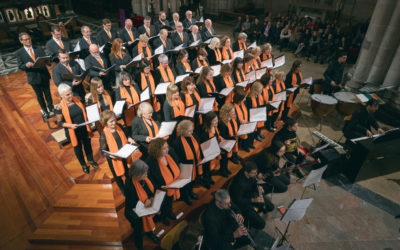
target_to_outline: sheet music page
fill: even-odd
[[[281,220],[284,222],[294,221],[298,221],[302,219],[304,216],[306,212],[308,207],[311,203],[313,199],[311,197],[310,199],[296,200],[295,201],[288,209],[284,215]]]
[[[249,83],[248,79],[247,81],[244,81],[236,84],[236,86],[240,86],[245,88],[248,84]]]
[[[202,150],[203,154],[204,157],[206,158],[214,156],[215,154],[219,155],[221,152],[217,139],[214,137],[202,143],[200,146]],[[215,155],[214,159],[216,157]]]
[[[86,111],[88,120],[89,123],[95,122],[100,120],[100,115],[97,103],[86,107]]]
[[[256,70],[256,79],[259,80],[260,80],[262,76],[266,73],[267,69],[268,68],[264,68],[262,69]]]
[[[178,122],[174,121],[172,122],[162,122],[160,127],[158,135],[155,137],[164,137],[168,136],[172,134],[175,127],[177,123]]]
[[[250,72],[245,75],[245,79],[251,83],[255,81],[256,81],[256,71],[254,70]]]
[[[270,105],[276,109],[278,109],[278,108],[282,101],[274,101],[276,102],[271,102]]]
[[[250,112],[250,122],[254,122],[265,121],[267,120],[267,111],[266,107],[262,107],[258,108],[253,108],[249,110]]]
[[[273,68],[273,65],[272,58],[266,60],[261,63],[261,67],[263,68],[267,67],[268,68]]]
[[[191,105],[193,106],[188,107],[185,109],[185,113],[184,115],[185,117],[189,117],[193,118],[193,117],[195,113],[196,105]]]
[[[236,144],[236,140],[228,140],[222,139],[222,140],[219,144],[220,148],[224,149],[227,152],[231,152],[231,151],[235,145]]]
[[[191,164],[180,164],[180,174],[177,180],[166,186],[168,188],[181,188],[187,184],[191,182],[192,178],[193,165]]]
[[[189,45],[191,46],[188,47],[193,47],[197,46],[200,42],[202,40],[198,40],[196,41]]]
[[[248,49],[253,48],[254,48],[258,45],[256,44],[258,43],[254,42],[249,46],[248,45]]]
[[[235,59],[228,59],[223,61],[222,60],[222,64],[230,63]]]
[[[243,59],[244,55],[244,50],[242,50],[234,52],[233,58],[237,58],[238,57]]]
[[[177,76],[175,80],[175,84],[179,83],[180,82],[185,78],[190,75],[189,73],[187,74]]]
[[[219,94],[226,96],[232,91],[234,87],[228,87],[230,88],[225,88],[221,90]]]
[[[195,73],[200,74],[201,70],[202,70],[203,66],[200,67],[195,70]]]
[[[160,45],[155,51],[154,53],[155,55],[162,54],[164,50],[164,49],[163,45]]]
[[[273,102],[280,101],[285,101],[286,99],[286,91],[282,91],[282,92],[275,94],[274,94],[273,98]]]
[[[122,114],[124,105],[126,101],[127,100],[120,100],[116,102],[114,106],[114,113],[117,115],[115,116],[120,116]]]
[[[284,55],[280,57],[279,56],[276,60],[275,58],[275,64],[274,68],[277,68],[284,65],[285,63],[285,57]]]
[[[286,89],[286,90],[290,92],[294,92],[298,87],[296,87],[298,86],[294,87]]]
[[[312,77],[308,77],[308,78],[302,80],[301,84],[305,84],[312,85]]]
[[[139,216],[137,217],[141,217],[157,213],[159,210],[161,206],[163,200],[165,196],[165,191],[163,191],[157,190],[156,192],[151,206],[147,208],[144,205],[141,201],[138,201],[138,202],[135,208],[133,208],[133,211]]]
[[[204,20],[203,16],[202,16],[199,21],[200,22],[204,22]]]
[[[163,200],[165,196],[166,192],[161,190],[156,190],[155,196],[154,197],[153,202],[151,207],[158,212],[159,211]]]
[[[206,44],[210,44],[210,43],[212,39],[212,38],[209,39],[204,42]]]
[[[140,95],[140,101],[142,102],[150,99],[150,91],[148,86]]]
[[[315,170],[312,170],[308,175],[303,184],[303,187],[306,187],[320,182],[321,179],[323,174],[327,167],[327,165],[325,165],[325,166]]]
[[[360,101],[364,103],[367,102],[368,102],[369,99],[363,94],[358,94],[356,95]]]
[[[215,99],[214,97],[209,97],[211,98],[201,98],[199,104],[199,108],[198,113],[200,113],[204,114],[210,111],[212,111],[214,105]]]
[[[178,52],[182,49],[184,44],[182,44],[177,46],[172,50]]]
[[[130,62],[136,62],[141,60],[142,56],[143,53],[141,53],[139,54],[133,58],[134,59]]]
[[[214,74],[213,75],[214,77],[219,75],[220,73],[221,65],[219,64],[217,65],[211,66],[212,70],[213,68]]]
[[[159,83],[156,88],[155,91],[155,95],[161,95],[166,94],[167,88],[171,83],[172,82],[168,82],[164,83]]]
[[[248,122],[250,123],[242,124],[241,124],[238,130],[237,135],[238,136],[244,135],[247,134],[254,132],[257,124],[257,122]]]

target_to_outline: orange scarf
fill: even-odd
[[[268,60],[268,59],[272,58],[271,53],[270,52],[266,53],[266,50],[262,55],[262,61]]]
[[[172,105],[174,113],[174,116],[175,118],[180,116],[184,116],[185,112],[185,106],[181,99],[179,97],[178,100],[178,105],[175,104],[175,100],[172,100]]]
[[[70,116],[69,109],[67,103],[66,103],[63,98],[61,101],[62,113],[64,118],[67,123],[72,124],[72,120]],[[88,120],[86,112],[84,106],[77,97],[73,97],[72,100],[82,111],[82,114],[83,112],[85,122],[89,121]],[[74,129],[68,128],[68,130],[72,146],[75,147],[79,144],[78,143],[75,131]],[[91,129],[89,124],[87,124],[86,127],[89,134],[90,136],[91,132]]]
[[[276,78],[275,82],[275,86],[274,93],[278,93],[284,91],[286,89],[285,85],[283,81],[278,81]],[[282,111],[283,110],[285,105],[285,101],[282,101],[280,105],[280,110],[278,107],[277,111],[278,110]]]
[[[159,130],[159,128],[155,121],[151,118],[152,127],[154,128],[154,133],[155,131],[154,135],[153,132],[151,128],[144,118],[142,117],[143,122],[145,125],[147,129],[149,136],[149,137],[153,138],[158,134]]]
[[[264,106],[264,100],[262,95],[258,95],[256,96],[252,96],[250,97],[252,102],[252,108],[258,108]],[[257,128],[260,128],[264,126],[264,122],[258,122],[257,124]]]
[[[131,104],[135,104],[141,101],[135,89],[131,84],[129,87],[131,94],[131,96],[127,90],[126,90],[125,86],[121,86],[120,89],[120,93],[121,99],[125,99],[126,100],[126,104],[130,105]],[[124,109],[125,121],[127,126],[131,126],[131,121],[133,120],[136,115],[136,113],[138,106],[134,106],[133,108],[128,109]]]
[[[231,48],[229,47],[230,48],[226,48],[225,46],[223,47],[222,48],[222,56],[223,60],[228,60],[232,59],[233,56],[233,52]]]
[[[105,136],[107,144],[111,153],[117,153],[119,149],[117,143],[108,126],[105,126],[103,131],[104,131]],[[117,176],[121,176],[125,174],[125,170],[122,159],[120,158],[115,158],[117,159],[112,159],[112,163],[116,174]],[[116,125],[115,129],[119,136],[123,145],[127,144],[127,139],[124,133],[120,127]],[[130,166],[131,161],[131,157],[126,158],[128,167]]]
[[[205,79],[204,83],[206,87],[207,93],[210,94],[214,93],[216,92],[216,88],[214,83],[213,80],[209,80]]]
[[[184,93],[185,97],[185,105],[186,107],[190,107],[190,106],[194,105],[194,101],[191,96],[188,92],[186,92]],[[197,91],[195,90],[194,89],[193,94],[198,103],[200,103],[200,97]]]
[[[274,92],[274,90],[272,86],[268,86],[263,88],[263,95],[262,93],[264,101],[264,102],[268,102],[273,100]],[[277,112],[277,109],[273,109],[269,111],[268,112],[268,116],[271,116],[272,114]],[[269,91],[271,91],[271,95],[270,96]]]
[[[239,121],[244,120],[242,121],[247,121],[249,120],[247,108],[244,103],[243,101],[239,104],[235,103],[234,105],[237,117],[238,117]],[[247,135],[243,135],[239,137],[246,140],[247,136]]]
[[[237,133],[238,129],[238,125],[236,121],[236,119],[230,119],[230,120],[227,125],[229,133],[229,136],[234,137],[235,137]],[[229,159],[232,155],[232,152],[238,152],[238,140],[236,136],[236,139],[236,143],[234,147],[230,153],[229,151],[227,156]]]
[[[138,54],[142,53],[143,51],[142,43],[140,41],[137,46],[138,46]],[[146,49],[147,57],[151,57],[152,55],[151,51],[148,45],[146,45]],[[146,55],[142,54],[142,58],[146,57],[144,56]]]
[[[219,48],[214,48],[215,58],[216,56],[216,62],[222,62],[221,52],[220,52]]]
[[[200,60],[198,57],[196,58],[198,66],[199,67],[203,66],[204,67],[208,66],[208,65],[205,59],[204,59],[200,61]]]
[[[168,166],[159,158],[157,159],[159,167],[160,170],[166,185],[170,184],[179,177],[180,172],[179,168],[173,159],[168,153],[165,157],[167,161],[168,165]],[[173,196],[174,200],[176,200],[180,198],[180,190],[178,189],[168,189],[167,191],[167,195],[169,196]]]
[[[247,48],[246,43],[239,40],[238,39],[239,50],[243,50],[241,49],[247,50]]]
[[[246,74],[254,70],[255,70],[254,63],[252,64],[245,63],[244,65],[245,71]]]
[[[154,79],[151,73],[149,72],[148,76],[147,74],[150,84],[150,86],[149,85],[146,79],[146,74],[145,76],[144,72],[141,72],[141,87],[142,91],[148,87],[150,87],[150,92],[151,92],[152,96],[152,105],[153,107],[155,112],[156,112],[160,111],[161,107],[160,103],[158,101],[156,96],[154,95],[155,91],[155,84]]]
[[[260,56],[259,56],[255,58],[255,64],[254,62],[255,66],[254,64],[255,68],[255,69],[259,69],[261,66],[261,61]]]
[[[221,158],[221,155],[219,155],[219,156],[211,161],[210,162],[210,169],[211,171],[215,169]],[[210,139],[215,136],[216,136],[217,142],[220,135],[219,131],[217,127],[215,127],[215,132],[213,133],[210,129],[209,135],[209,139]]]
[[[188,62],[185,62],[181,61],[182,64],[185,68],[187,72],[191,72],[192,71],[190,66]]]
[[[139,199],[142,203],[145,203],[149,198],[146,192],[140,183],[140,182],[132,178],[132,182],[134,186]],[[150,216],[146,216],[142,217],[143,227],[144,232],[150,232],[154,230],[155,229],[155,225],[153,219],[154,215],[148,215]],[[150,180],[146,177],[145,182],[147,186],[154,195],[154,187]]]
[[[286,103],[287,105],[287,107],[291,108],[294,100],[295,93],[290,93],[288,99]],[[297,82],[298,82],[297,76],[295,72],[293,72],[292,75],[292,81],[291,83],[292,87],[296,87],[297,86]],[[299,81],[301,84],[302,78],[301,71],[300,73],[299,71],[299,75],[300,81]]]
[[[186,137],[181,136],[181,140],[185,153],[186,160],[192,160],[193,162],[192,180],[195,180],[196,176],[196,172],[195,170],[197,166],[198,170],[198,175],[202,175],[203,174],[202,165],[196,166],[201,160],[201,154],[199,145],[196,139],[192,136],[190,136],[190,138],[194,147],[195,151],[196,152],[193,152],[188,142],[187,143],[188,138]]]
[[[245,72],[244,74],[243,69],[236,69],[235,73],[239,83],[245,81]]]
[[[161,74],[162,78],[163,81],[166,82],[171,82],[171,85],[174,85],[175,83],[175,78],[172,71],[168,65],[167,68],[167,72],[165,72],[165,68],[160,65],[159,67],[158,65],[158,68]]]

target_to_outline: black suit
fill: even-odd
[[[154,24],[157,30],[157,32],[161,32],[159,31],[165,26],[170,26],[169,22],[167,21],[169,20],[165,20],[164,23],[164,24],[158,19],[155,24]]]
[[[185,32],[183,30],[182,34],[183,38],[183,43],[180,36],[178,32],[174,32],[171,36],[172,44],[173,42],[174,47],[176,47],[182,44],[182,43],[184,44],[183,46],[185,47],[189,45],[189,35]]]
[[[194,42],[195,42],[195,41],[193,33],[191,33],[187,36],[189,36],[189,45]],[[196,41],[200,40],[201,42],[201,37],[199,33],[198,32],[195,36],[196,36]]]
[[[53,69],[52,72],[53,80],[56,86],[59,86],[59,84],[64,83],[69,85],[72,89],[74,96],[78,96],[83,100],[84,100],[85,92],[82,83],[78,85],[74,86],[72,85],[72,81],[64,78],[64,75],[68,75],[72,73],[66,68],[66,66],[59,62]],[[78,63],[73,62],[72,60],[69,65],[74,75],[78,75],[82,73],[83,71]]]
[[[58,61],[57,55],[58,57],[58,52],[61,48],[57,42],[52,38],[49,40],[48,40],[45,46],[46,46],[46,48],[48,55],[52,56],[52,60],[53,59],[57,58],[57,60],[55,61],[59,62]],[[72,51],[71,46],[69,42],[66,38],[61,38],[61,40],[65,50],[69,52]]]
[[[138,33],[139,35],[144,34],[145,34],[149,37],[152,37],[157,35],[158,33],[154,25],[150,25],[150,36],[148,35],[144,26],[144,25],[140,26],[138,29]]]
[[[98,45],[101,46],[107,43],[107,42],[112,43],[112,42],[117,36],[116,32],[112,30],[110,32],[111,36],[111,40],[110,38],[104,29],[102,29],[96,34],[97,42],[98,40]]]
[[[210,31],[205,27],[204,27],[201,32],[202,40],[205,41],[206,41],[216,35],[216,33],[214,29],[213,28],[213,27],[210,28],[211,32],[210,34]]]
[[[136,57],[139,53],[138,52],[138,46],[139,44],[135,46],[132,50],[132,58]],[[146,50],[144,47],[142,51],[142,52],[144,56],[145,57],[151,56],[146,54]],[[153,51],[150,45],[148,44],[149,49],[152,55],[153,55]]]
[[[82,37],[78,42],[81,53],[80,52],[80,57],[81,59],[85,59],[90,53],[89,52],[89,46],[90,46],[84,37]],[[91,44],[97,44],[98,46],[98,42],[96,38],[94,37],[90,37],[90,40]]]
[[[128,43],[129,41],[133,41],[137,39],[138,39],[138,37],[137,30],[133,27],[132,26],[131,32],[134,40],[131,40],[131,38],[126,28],[125,27],[121,29],[119,33],[119,38],[121,38],[124,43]]]
[[[162,45],[163,45],[164,49],[164,53],[169,50],[173,49],[174,47],[171,40],[168,38],[166,39],[165,44],[165,46],[161,39],[160,36],[159,38],[155,38],[153,44],[153,49],[155,50]]]
[[[168,23],[170,23],[170,27],[174,29],[175,31],[176,27],[176,22],[175,24],[174,20],[172,20]]]
[[[94,77],[99,77],[102,79],[103,83],[104,86],[106,90],[110,90],[111,92],[111,87],[110,76],[111,72],[104,76],[100,76],[99,71],[93,69],[90,67],[94,67],[103,68],[96,58],[92,55],[89,55],[89,56],[85,58],[85,67],[88,72],[89,80]],[[108,68],[110,66],[109,65],[105,57],[101,56],[104,66],[104,68]]]
[[[33,64],[33,60],[24,47],[23,47],[16,51],[17,62],[19,69],[24,70],[26,73],[28,82],[32,87],[37,97],[37,99],[42,110],[47,110],[46,101],[49,109],[53,109],[52,100],[49,81],[50,79],[50,75],[46,67],[39,68],[27,67],[25,63],[32,62]],[[43,50],[39,47],[32,48],[32,49],[36,59],[39,57],[46,55]],[[45,96],[46,102],[44,99]]]
[[[149,133],[145,124],[142,118],[138,116],[137,116],[132,120],[131,133],[131,137],[145,149],[145,151],[147,151],[149,143],[145,141],[147,140],[146,139],[149,135]],[[155,123],[159,126],[160,126],[159,122],[155,121]]]
[[[196,24],[196,19],[192,18],[191,19],[192,23],[190,23],[190,22],[186,17],[184,21],[183,20],[183,25],[185,29],[187,29],[191,26]]]

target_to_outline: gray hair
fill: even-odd
[[[26,35],[31,36],[26,32],[20,32],[18,36],[18,37],[20,41],[22,40],[22,36]]]
[[[142,117],[143,114],[149,112],[153,112],[153,108],[152,105],[147,102],[142,102],[139,106],[137,112],[137,116]]]
[[[242,32],[240,34],[239,32],[237,39],[238,37],[238,41],[239,40],[243,38],[247,38],[248,37],[246,33]]]
[[[131,166],[129,170],[129,175],[134,178],[137,179],[138,179],[148,172],[148,170],[149,166],[142,160],[139,159],[135,161],[131,164]]]
[[[80,28],[81,32],[83,32],[86,27],[90,29],[90,27],[86,25],[81,26],[81,30]]]
[[[215,198],[217,201],[222,202],[229,198],[230,198],[229,192],[225,189],[221,189],[217,190],[215,194]]]
[[[158,58],[159,63],[168,62],[168,58],[165,54],[161,54]]]
[[[215,37],[209,42],[211,43],[207,46],[211,49],[215,49],[218,42],[219,44],[220,42],[219,38]]]
[[[62,83],[58,86],[58,92],[61,97],[62,97],[65,92],[72,89],[68,84]]]

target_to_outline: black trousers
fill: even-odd
[[[53,108],[53,103],[51,94],[50,90],[50,86],[49,81],[45,81],[47,82],[42,82],[42,84],[36,85],[31,85],[36,95],[37,99],[38,102],[42,110],[43,110],[47,112],[47,108],[48,106],[50,110],[51,109]],[[47,106],[46,104],[47,101]]]
[[[270,192],[277,193],[283,193],[287,191],[288,190],[288,186],[290,183],[290,175],[286,174],[280,174],[282,175],[269,177],[265,181],[269,184],[263,185],[264,191],[266,193],[272,193]]]
[[[244,224],[246,225],[250,225],[250,227],[257,229],[263,229],[265,226],[265,222],[263,218],[256,212],[252,206],[253,205],[249,205],[249,207],[244,209],[241,209],[245,220]]]
[[[91,144],[91,141],[89,137],[88,133],[86,129],[86,126],[81,126],[83,127],[78,127],[75,131],[78,143],[78,145],[74,147],[74,152],[79,161],[81,165],[85,165],[86,163],[83,153],[83,148],[84,150],[88,161],[93,161],[93,156]]]
[[[110,169],[115,180],[123,195],[124,193],[124,183],[122,179],[122,176],[117,176],[115,172],[114,165],[113,167],[112,159],[111,159],[107,157],[107,159],[106,157]],[[129,175],[129,171],[127,163],[125,159],[122,159],[124,168],[125,170],[125,175],[127,179]]]

